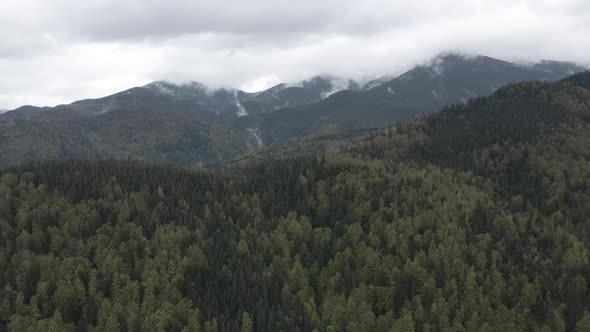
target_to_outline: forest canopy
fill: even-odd
[[[519,83],[502,88],[489,97],[472,100],[379,132],[339,153],[291,158],[261,159],[218,170],[194,170],[137,161],[45,161],[0,171],[0,330],[30,331],[143,331],[532,331],[590,331],[590,73],[583,73],[558,83]]]

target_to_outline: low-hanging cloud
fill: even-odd
[[[398,73],[439,53],[448,50],[484,54],[514,61],[533,61],[545,58],[590,62],[590,2],[583,0],[477,0],[445,0],[439,1],[377,0],[355,1],[349,0],[251,1],[175,0],[5,0],[0,3],[0,20],[6,28],[0,32],[0,108],[13,108],[23,104],[52,105],[83,98],[100,96],[159,79],[178,81],[196,80],[212,86],[262,88],[262,82],[297,81],[319,73],[354,78],[366,78]]]

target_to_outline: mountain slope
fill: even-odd
[[[456,102],[464,102],[474,97],[489,95],[500,87],[510,83],[522,81],[555,81],[569,74],[560,75],[533,67],[527,67],[483,56],[465,56],[454,54],[445,54],[434,59],[431,64],[416,67],[397,78],[375,88],[370,91],[371,93],[391,100],[395,103],[409,103],[419,101],[427,105],[446,104]]]
[[[342,79],[330,76],[316,76],[309,80],[306,80],[296,84],[280,84],[262,92],[248,95],[242,98],[241,102],[248,114],[255,114],[266,113],[290,107],[294,107],[311,104],[319,101],[337,92],[344,90],[358,90],[361,88],[359,84],[351,80]]]
[[[318,76],[295,84],[280,84],[260,92],[250,93],[234,89],[211,89],[199,83],[195,82],[184,84],[177,84],[161,81],[148,84],[145,88],[164,96],[193,103],[201,107],[228,119],[245,115],[266,113],[288,107],[295,107],[309,104],[319,101],[336,92],[347,89],[360,89],[359,85],[351,80],[345,80],[329,76]]]
[[[320,146],[325,150],[346,144],[353,138],[424,113],[435,111],[447,103],[464,101],[475,96],[488,94],[503,84],[523,80],[557,80],[565,71],[575,71],[579,68],[567,63],[547,62],[539,64],[539,68],[517,65],[486,57],[466,57],[450,54],[438,58],[429,65],[419,66],[396,78],[369,90],[357,83],[328,76],[319,76],[295,85],[279,85],[259,93],[248,93],[233,89],[210,89],[200,83],[176,84],[159,81],[102,98],[84,100],[51,108],[24,107],[18,110],[0,114],[0,166],[40,159],[80,159],[93,158],[138,159],[162,161],[183,165],[219,165],[267,146],[271,148],[296,140],[321,140]]]
[[[302,82],[297,86],[282,85],[260,93],[252,94],[237,90],[225,89],[212,90],[196,82],[180,85],[164,82],[155,82],[142,87],[134,88],[102,98],[82,100],[68,105],[61,105],[54,108],[26,106],[0,115],[0,152],[3,156],[0,166],[40,159],[143,159],[174,163],[180,165],[218,165],[256,150],[262,144],[256,128],[230,128],[227,123],[248,112],[257,113],[269,112],[286,105],[296,106],[321,100],[333,91],[354,86],[353,82],[347,81],[343,83],[332,77],[317,77],[311,80]]]
[[[61,106],[37,114],[26,120],[20,119],[0,122],[0,153],[4,156],[0,161],[2,166],[13,163],[20,163],[38,159],[110,159],[142,159],[155,160],[183,165],[218,164],[225,160],[234,158],[256,147],[257,143],[247,132],[233,131],[227,129],[219,116],[182,100],[178,101],[156,95],[144,88],[137,88],[111,96],[95,100],[87,100]]]
[[[25,120],[30,118],[41,112],[51,109],[52,108],[46,107],[23,106],[13,110],[5,110],[4,112],[0,112],[0,120],[4,119],[5,120]]]
[[[369,81],[362,86],[361,90],[369,90],[388,82],[395,78],[396,77],[391,75],[388,75],[381,77]]]
[[[343,153],[286,160],[264,160],[228,169],[194,171],[153,164],[125,161],[82,161],[48,162],[0,171],[0,268],[0,325],[12,330],[125,330],[388,331],[586,331],[590,325],[590,131],[590,72],[556,83],[523,83],[501,88],[490,96],[447,108],[375,134]]]
[[[418,66],[396,78],[369,90],[356,92],[344,91],[314,104],[283,110],[276,114],[267,114],[249,119],[239,119],[236,124],[244,126],[240,122],[259,129],[265,144],[282,143],[290,139],[298,139],[304,137],[318,137],[335,134],[348,135],[357,131],[363,131],[377,127],[384,127],[420,114],[432,112],[449,103],[464,102],[474,97],[488,95],[505,84],[523,81],[555,81],[561,79],[566,67],[570,71],[578,71],[583,69],[571,63],[558,63],[559,70],[550,71],[546,69],[555,62],[547,62],[540,68],[523,66],[483,56],[465,56],[453,54],[445,54],[434,59],[431,64]]]
[[[512,84],[501,88],[489,97],[474,99],[466,104],[456,104],[445,107],[442,111],[421,117],[404,124],[371,136],[364,142],[357,144],[352,150],[378,159],[406,158],[425,163],[431,163],[447,168],[454,168],[473,171],[483,166],[474,161],[478,151],[505,144],[510,145],[535,144],[559,133],[567,133],[582,137],[586,135],[584,129],[590,120],[590,92],[588,84],[590,76],[590,72],[584,72],[567,78],[557,83],[527,82]],[[412,144],[406,144],[411,136]]]
[[[563,77],[575,74],[576,73],[584,71],[589,69],[571,62],[561,61],[541,60],[543,61],[530,65],[530,66],[536,69],[540,69],[552,74],[556,77]]]

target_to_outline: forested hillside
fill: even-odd
[[[154,95],[146,89],[138,88],[132,93],[125,92],[98,100],[89,100],[42,111],[37,110],[31,114],[29,119],[11,119],[7,121],[0,119],[0,167],[39,160],[65,159],[127,159],[148,160],[171,163],[183,166],[192,166],[202,164],[217,165],[258,147],[255,139],[245,131],[236,131],[228,129],[219,115],[185,101]],[[13,111],[5,114],[17,113],[22,111]]]
[[[583,73],[558,83],[524,83],[507,86],[488,97],[457,105],[375,134],[340,153],[290,159],[263,159],[218,170],[188,170],[135,161],[81,161],[45,162],[3,170],[0,182],[0,330],[25,330],[282,331],[590,331],[590,73]]]
[[[548,61],[532,66],[522,66],[483,56],[467,57],[455,54],[446,54],[435,58],[431,63],[415,67],[399,77],[389,80],[382,78],[362,87],[357,83],[328,76],[319,76],[293,85],[281,84],[255,94],[233,89],[213,89],[195,82],[180,85],[161,81],[123,91],[102,98],[82,100],[66,105],[51,107],[24,106],[16,110],[0,114],[0,167],[27,163],[38,160],[109,159],[124,160],[128,159],[164,162],[184,167],[197,166],[220,166],[258,151],[273,153],[279,145],[303,141],[308,141],[324,150],[350,143],[350,138],[356,138],[425,113],[430,113],[451,102],[464,102],[476,96],[486,96],[507,83],[532,80],[553,81],[561,79],[569,72],[577,72],[584,69],[574,63]]]

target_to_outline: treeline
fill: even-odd
[[[492,96],[447,109],[372,136],[342,154],[260,161],[219,170],[188,170],[134,161],[82,161],[46,162],[4,170],[0,178],[0,324],[4,330],[83,331],[105,330],[247,331],[590,331],[590,92],[571,83],[544,84],[528,83],[508,86]]]

